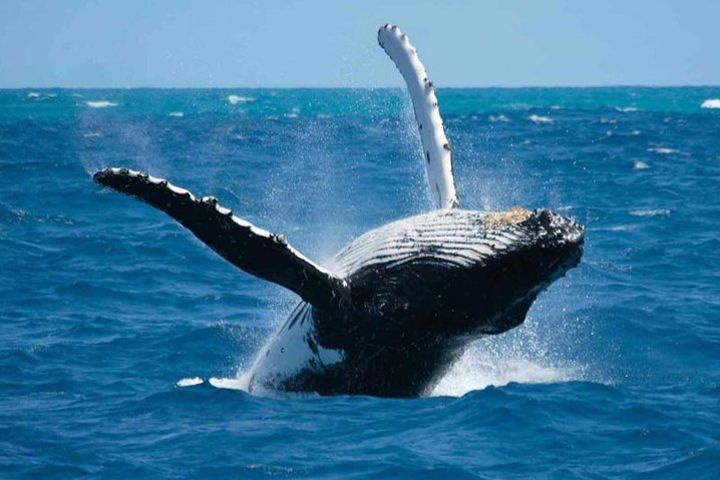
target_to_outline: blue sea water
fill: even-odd
[[[719,88],[603,88],[595,89],[451,89],[438,91],[448,133],[454,145],[456,181],[466,208],[551,207],[587,225],[586,251],[581,264],[541,295],[522,326],[506,334],[479,340],[428,397],[416,399],[299,395],[253,396],[235,388],[254,356],[292,307],[293,295],[235,269],[162,214],[137,201],[99,188],[90,179],[92,170],[109,165],[144,169],[202,195],[212,195],[254,224],[283,234],[307,256],[325,263],[347,241],[374,226],[431,208],[424,182],[418,138],[407,99],[402,90],[3,90],[0,96],[0,478],[586,478],[720,478],[720,111],[700,107],[705,100],[720,97]]]

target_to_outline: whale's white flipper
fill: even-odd
[[[335,309],[347,292],[347,283],[329,271],[312,262],[288,244],[282,235],[273,234],[237,217],[228,209],[221,207],[214,197],[197,198],[187,190],[176,186],[165,180],[125,168],[106,168],[95,173],[93,178],[97,183],[137,198],[168,214],[229,262],[251,274],[286,287],[314,306]]]
[[[431,194],[440,208],[453,208],[459,206],[452,170],[452,162],[451,147],[445,133],[433,84],[429,79],[426,71],[408,37],[395,25],[387,24],[378,30],[378,42],[393,61],[403,76],[411,97],[423,147],[424,159]]]

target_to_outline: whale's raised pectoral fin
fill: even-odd
[[[347,287],[346,282],[309,260],[287,243],[283,237],[261,229],[233,215],[232,211],[218,205],[214,197],[198,198],[188,191],[173,185],[163,179],[156,178],[143,173],[123,168],[108,168],[96,172],[93,177],[96,182],[120,192],[131,195],[168,214],[229,262],[255,276],[281,285],[296,293],[306,301],[317,307],[331,308],[337,305],[346,293]]]
[[[434,87],[415,49],[406,35],[402,33],[396,25],[386,24],[378,30],[378,43],[394,62],[404,79],[411,98],[423,148],[423,162],[425,166],[430,193],[439,208],[454,208],[459,206],[452,169],[452,157],[451,146],[446,136]]]

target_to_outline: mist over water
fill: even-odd
[[[413,478],[430,468],[440,477],[583,477],[589,469],[603,477],[712,477],[719,462],[720,339],[719,208],[715,198],[720,171],[720,115],[705,102],[719,96],[715,88],[617,89],[451,89],[437,92],[454,154],[454,171],[463,208],[496,210],[514,206],[554,208],[588,226],[584,261],[540,296],[523,325],[503,335],[479,339],[425,398],[404,400],[276,394],[252,396],[242,391],[253,359],[296,303],[295,295],[236,270],[162,214],[137,201],[98,188],[89,177],[96,168],[113,165],[149,171],[201,195],[214,195],[238,216],[286,237],[301,252],[327,266],[344,243],[372,228],[430,208],[412,110],[402,90],[0,90],[0,366],[0,476],[69,477],[299,476],[334,477],[350,474]]]

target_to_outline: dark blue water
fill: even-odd
[[[234,269],[161,213],[139,202],[96,187],[88,173],[105,165],[122,165],[150,171],[203,195],[213,194],[242,217],[281,234],[310,257],[325,262],[349,239],[384,222],[430,209],[411,112],[401,90],[0,91],[0,478],[293,478],[719,478],[720,459],[720,110],[699,108],[705,100],[720,97],[718,88],[656,89],[596,89],[440,90],[439,97],[455,152],[455,174],[462,203],[466,208],[553,207],[588,226],[584,262],[539,297],[524,325],[505,335],[479,340],[428,398],[404,400],[283,395],[257,398],[232,387],[294,302],[292,294]],[[178,387],[196,376],[202,384]]]

